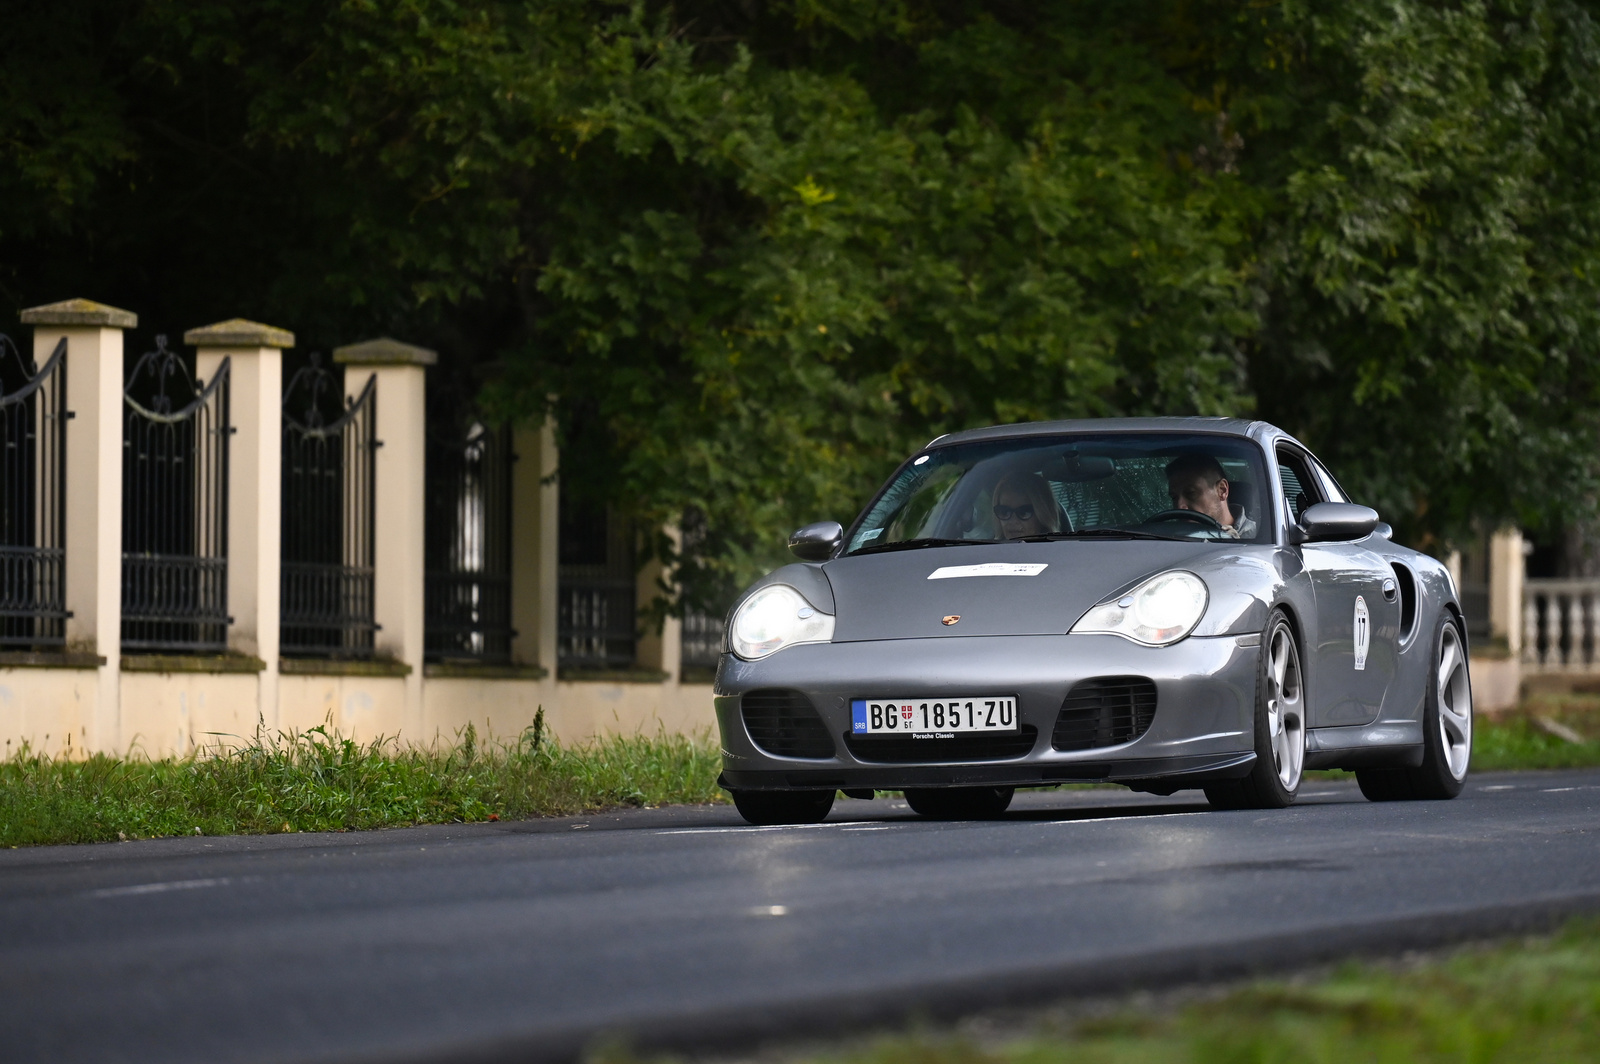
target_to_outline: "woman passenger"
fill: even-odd
[[[1060,510],[1044,478],[1037,474],[1014,472],[1001,478],[993,491],[993,508],[998,538],[1010,540],[1060,531]]]

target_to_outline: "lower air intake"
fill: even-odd
[[[1148,731],[1156,709],[1157,695],[1155,684],[1144,677],[1105,677],[1082,681],[1074,686],[1065,698],[1052,734],[1052,748],[1058,751],[1076,751],[1117,745],[1133,741]]]
[[[741,712],[746,729],[754,745],[772,756],[811,759],[829,759],[835,757],[835,745],[824,723],[808,698],[799,691],[784,689],[765,689],[749,692],[741,697]]]
[[[1031,725],[1023,725],[1017,733],[997,734],[978,734],[958,733],[947,739],[881,738],[860,738],[847,733],[844,737],[849,752],[859,761],[889,763],[922,762],[931,763],[1009,760],[1024,757],[1032,751],[1038,736],[1038,729]]]

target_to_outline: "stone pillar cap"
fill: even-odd
[[[197,347],[265,347],[288,348],[293,347],[295,341],[293,333],[286,330],[240,318],[236,318],[189,330],[184,335],[184,343]]]
[[[431,366],[437,364],[438,356],[435,351],[385,337],[336,348],[333,353],[333,359],[336,363],[355,365],[408,365]]]
[[[70,325],[111,327],[129,329],[137,326],[138,319],[135,313],[81,298],[77,298],[23,310],[20,316],[22,323],[33,325]]]

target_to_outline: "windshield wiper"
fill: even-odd
[[[999,541],[991,540],[978,540],[939,538],[918,538],[907,540],[859,547],[849,552],[849,556],[868,553],[947,546],[991,544]]]
[[[1070,539],[1104,538],[1127,539],[1145,539],[1174,541],[1191,537],[1171,537],[1135,530],[1116,528],[1096,528],[1080,530],[1044,533],[1032,536],[1020,537],[1019,542],[1045,542]]]

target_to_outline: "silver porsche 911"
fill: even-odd
[[[1462,789],[1471,749],[1472,713],[1465,633],[1455,586],[1439,561],[1393,543],[1377,512],[1353,502],[1307,448],[1270,424],[1208,417],[1039,422],[941,436],[899,468],[848,530],[826,521],[796,531],[789,546],[801,560],[751,585],[731,612],[715,687],[726,787],[746,820],[762,824],[817,822],[827,815],[838,791],[858,797],[899,789],[917,814],[976,818],[1004,812],[1016,788],[1107,781],[1162,795],[1197,786],[1219,808],[1282,808],[1295,800],[1305,769],[1350,768],[1372,800],[1451,798]]]

